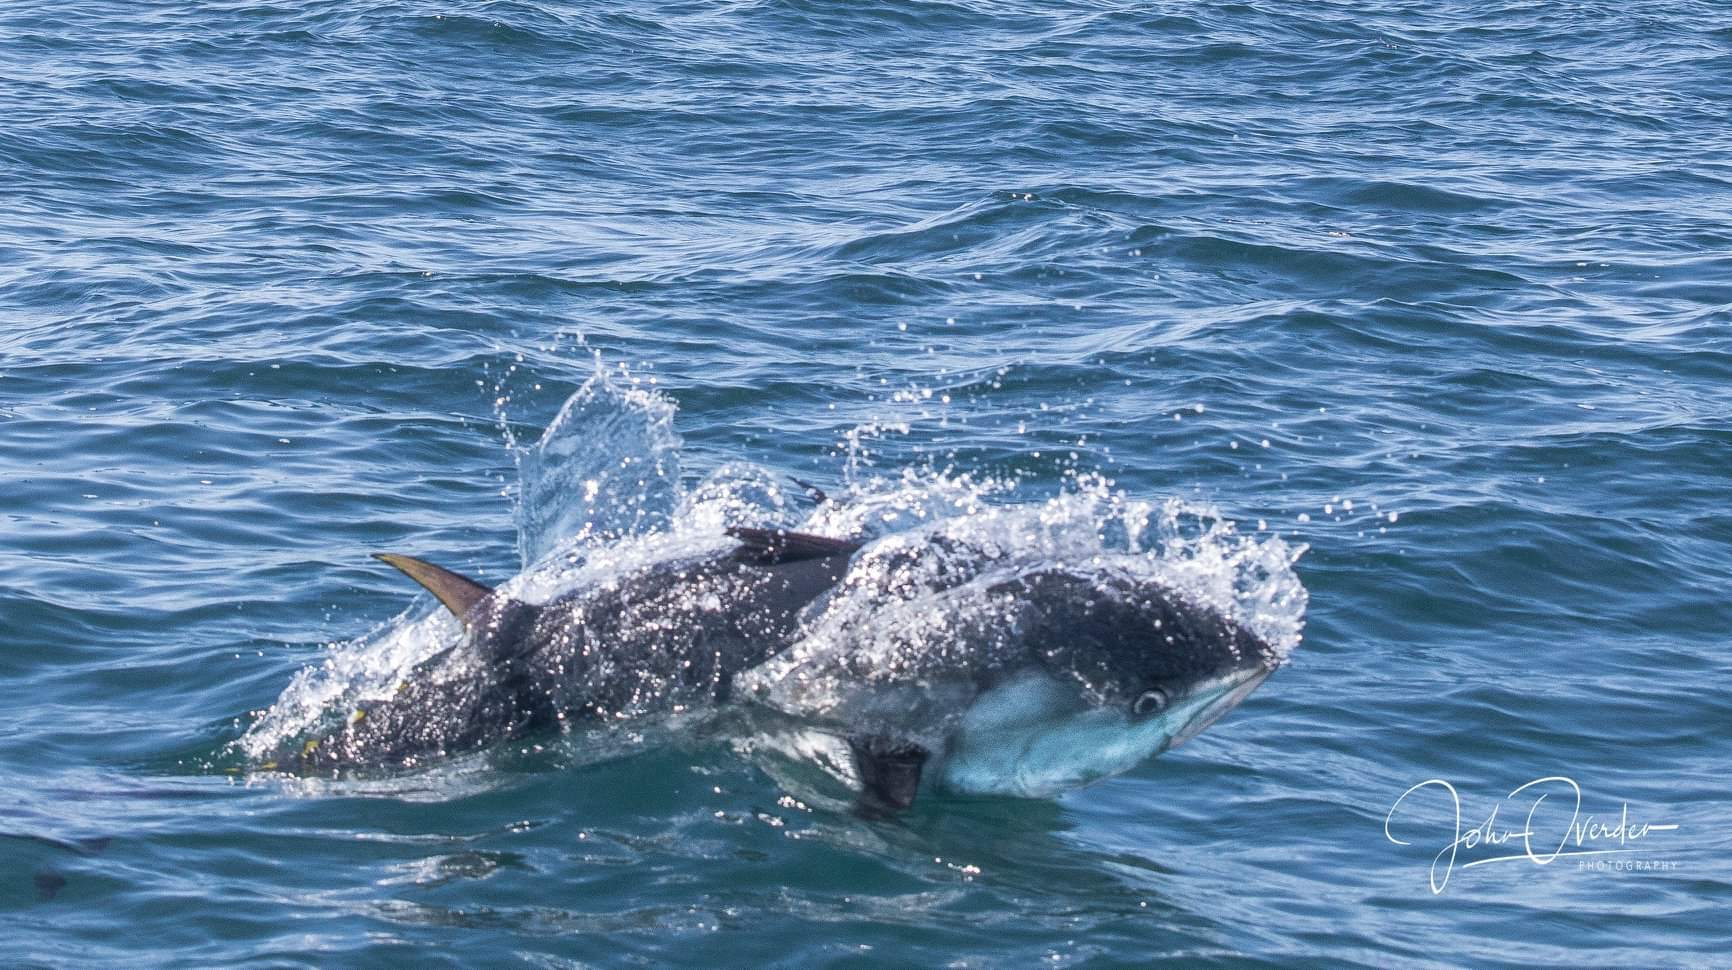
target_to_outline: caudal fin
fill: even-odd
[[[492,588],[454,572],[413,557],[389,553],[374,553],[374,557],[396,568],[427,589],[458,618],[466,620],[468,614],[474,605],[492,593]]]

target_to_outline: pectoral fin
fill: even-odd
[[[929,752],[919,744],[881,736],[856,736],[848,739],[862,788],[857,810],[868,817],[879,817],[909,808],[916,798],[924,765],[929,757]]]
[[[467,623],[467,616],[473,607],[493,592],[491,588],[454,572],[409,556],[387,553],[376,553],[373,557],[393,566],[423,586],[455,615]]]

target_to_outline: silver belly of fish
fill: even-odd
[[[1241,672],[1199,684],[1159,715],[1137,720],[1124,710],[1086,705],[1076,689],[1041,673],[1026,673],[980,695],[970,706],[932,774],[937,786],[955,793],[1028,797],[1047,797],[1122,773],[1196,735],[1248,696],[1267,675],[1267,670]]]

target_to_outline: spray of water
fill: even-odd
[[[1214,609],[1261,637],[1284,660],[1300,642],[1307,596],[1292,566],[1305,549],[1268,533],[1244,534],[1208,504],[1128,497],[1099,475],[1071,475],[1058,493],[1031,497],[1022,482],[923,468],[879,469],[854,437],[842,486],[816,506],[784,476],[743,462],[725,465],[692,484],[682,479],[679,436],[673,431],[674,404],[654,391],[598,365],[593,376],[570,397],[535,446],[519,450],[518,542],[526,567],[506,588],[517,599],[539,603],[577,590],[603,589],[655,564],[714,554],[729,547],[728,525],[772,526],[867,541],[843,584],[807,609],[801,637],[786,651],[740,678],[743,693],[785,713],[822,715],[842,702],[863,671],[897,670],[911,652],[962,648],[961,628],[996,622],[990,586],[1044,569],[1156,581]],[[302,672],[238,743],[254,759],[325,728],[369,699],[386,697],[415,666],[462,638],[455,620],[426,603],[358,640],[333,645],[324,663]]]

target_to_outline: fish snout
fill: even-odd
[[[1181,703],[1186,709],[1184,719],[1173,733],[1168,749],[1174,748],[1195,737],[1240,704],[1266,680],[1274,668],[1270,666],[1257,666],[1238,670],[1193,689]]]

